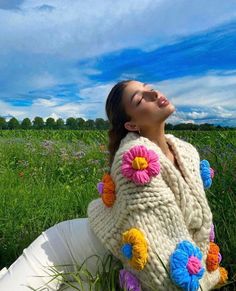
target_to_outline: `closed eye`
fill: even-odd
[[[141,98],[136,105],[137,107],[141,102],[143,98],[144,98],[142,94],[142,97]],[[152,92],[156,90],[152,89],[150,89],[151,92],[152,90]],[[158,96],[157,92],[156,95]]]
[[[143,98],[143,95],[142,97],[136,105],[138,106],[141,102]]]

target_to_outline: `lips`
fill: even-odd
[[[169,104],[169,102],[165,97],[161,96],[158,100],[158,106],[161,107],[165,106]]]

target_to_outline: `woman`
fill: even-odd
[[[141,82],[133,80],[127,80],[118,83],[114,86],[108,96],[106,104],[106,112],[111,125],[109,132],[110,173],[104,175],[102,182],[97,186],[102,197],[91,202],[88,208],[88,219],[79,219],[63,222],[46,231],[32,243],[2,277],[0,281],[0,290],[25,291],[27,285],[38,288],[48,281],[47,272],[45,266],[79,263],[91,255],[96,254],[102,257],[110,252],[122,262],[126,271],[139,280],[143,290],[182,290],[201,290],[211,290],[221,279],[220,267],[210,273],[206,269],[206,263],[212,219],[212,215],[204,191],[199,169],[199,156],[196,150],[192,145],[164,132],[166,119],[176,110],[173,104],[160,92]],[[188,277],[193,281],[191,282],[179,275],[185,271],[177,268],[185,263],[176,255],[175,250],[181,247],[189,254],[188,261]],[[47,285],[50,290],[58,290],[61,285],[58,280],[54,280]],[[94,275],[98,267],[92,260],[89,267]],[[68,267],[57,267],[62,272],[68,272]],[[179,252],[183,257],[187,254]]]

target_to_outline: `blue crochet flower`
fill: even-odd
[[[213,172],[212,174],[213,169],[210,168],[210,165],[208,161],[206,160],[202,160],[200,163],[200,169],[201,177],[203,182],[204,188],[210,188],[212,184]]]
[[[199,279],[201,279],[205,271],[201,264],[202,254],[199,248],[195,246],[190,242],[186,240],[184,240],[178,244],[175,251],[171,254],[170,259],[170,274],[171,278],[175,284],[187,291],[194,291],[199,289]]]

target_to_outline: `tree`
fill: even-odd
[[[43,129],[44,127],[44,123],[43,118],[39,117],[35,117],[33,121],[33,128],[36,129]]]
[[[20,124],[18,120],[14,117],[12,118],[8,121],[8,128],[11,129],[16,129],[20,127]]]
[[[85,128],[88,129],[95,129],[95,124],[94,120],[90,119],[88,119],[85,123]]]
[[[204,123],[199,125],[201,131],[202,130],[212,130],[213,129],[213,125],[208,123]]]
[[[46,128],[51,129],[55,129],[56,123],[54,119],[55,118],[50,117],[46,119]]]
[[[6,118],[0,117],[0,129],[7,129],[7,123],[5,119]]]
[[[23,119],[23,121],[21,123],[21,128],[24,129],[30,129],[32,126],[31,120],[28,118],[27,118]]]
[[[96,129],[97,129],[101,130],[106,128],[106,124],[103,118],[96,118],[95,123]]]
[[[111,125],[109,121],[110,120],[105,120],[105,129],[108,130],[109,129]]]
[[[85,120],[82,118],[78,118],[76,119],[78,128],[81,130],[85,128]]]
[[[168,123],[166,123],[165,126],[165,130],[173,130],[174,126],[172,124]]]
[[[55,127],[57,129],[61,129],[65,127],[65,124],[63,119],[62,118],[58,118],[60,119],[57,119]]]
[[[66,119],[66,127],[69,129],[77,129],[77,122],[75,118],[71,117],[70,117]]]

